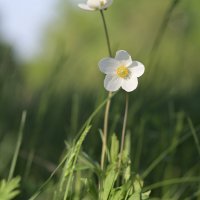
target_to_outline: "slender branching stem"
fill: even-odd
[[[101,162],[101,169],[105,168],[104,167],[105,156],[107,143],[107,137],[108,125],[108,121],[110,106],[110,102],[111,104],[110,98],[112,95],[112,94],[110,91],[108,95],[109,98],[106,105],[104,117],[104,121],[103,134],[103,140],[102,138],[103,142],[102,147]]]
[[[108,95],[109,98],[106,104],[105,112],[104,117],[103,135],[102,144],[101,161],[101,169],[103,170],[104,168],[105,158],[107,142],[108,123],[109,114],[110,106],[111,101],[110,100],[111,95],[112,97],[112,92],[109,92]],[[102,10],[100,10],[100,12],[102,19],[104,29],[105,33],[106,40],[109,56],[112,57],[112,53],[111,49],[109,36],[108,31],[108,30],[104,14],[104,11]]]
[[[128,98],[128,93],[126,93],[125,109],[123,124],[122,132],[121,141],[120,154],[118,165],[118,169],[120,169],[120,164],[121,166],[123,152],[125,139],[125,135],[127,122],[128,110],[128,103],[129,105]]]
[[[103,9],[102,11],[101,9],[100,12],[102,19],[105,33],[107,45],[109,56],[112,57],[112,54],[110,42],[108,31],[108,30],[105,18],[104,13]]]

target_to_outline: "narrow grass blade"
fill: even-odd
[[[13,178],[14,172],[16,165],[18,156],[22,141],[23,137],[23,133],[26,119],[27,113],[26,111],[23,111],[22,114],[20,126],[18,136],[15,150],[11,165],[11,166],[8,177],[8,181],[9,181]]]
[[[164,16],[163,22],[162,23],[159,29],[155,40],[153,44],[151,52],[151,57],[150,55],[151,60],[149,62],[150,67],[154,61],[155,57],[155,52],[157,51],[163,37],[168,24],[172,13],[180,1],[181,0],[172,0],[172,1],[169,7]]]
[[[193,183],[200,182],[200,177],[184,177],[182,178],[177,178],[166,180],[159,182],[156,183],[149,186],[144,187],[143,190],[146,191],[162,187],[176,184],[191,183]]]
[[[55,174],[65,162],[69,155],[67,154],[58,165],[54,171],[53,171],[49,177],[40,187],[28,200],[35,200],[44,189],[48,184]]]
[[[189,197],[188,197],[183,200],[190,200],[195,199],[196,196],[198,198],[200,195],[200,190],[199,190],[193,194]]]
[[[80,136],[80,135],[84,130],[86,126],[90,124],[91,121],[96,115],[100,110],[107,102],[108,101],[112,98],[114,97],[117,92],[116,93],[112,93],[111,97],[106,98],[95,110],[96,111],[91,112],[93,113],[91,114],[83,125],[79,132],[78,133],[76,137],[76,141]]]
[[[66,200],[68,196],[70,187],[71,187],[72,183],[73,175],[77,161],[77,160],[82,144],[91,128],[92,127],[88,125],[83,132],[76,144],[73,153],[72,151],[72,156],[73,156],[70,161],[71,161],[71,163],[67,162],[66,163],[66,167],[64,172],[65,180],[68,177],[68,180],[64,196],[64,200]],[[69,175],[69,177],[67,176]]]
[[[153,161],[147,169],[143,172],[142,177],[143,179],[149,175],[149,174],[161,161],[170,153],[178,146],[188,139],[188,138],[192,136],[189,134],[187,134],[184,136],[175,144],[174,143],[172,144],[163,152]]]
[[[188,122],[191,130],[191,132],[193,136],[196,147],[199,155],[200,157],[200,143],[198,139],[196,131],[190,118],[188,118]]]

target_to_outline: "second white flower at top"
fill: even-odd
[[[78,4],[79,7],[85,10],[92,11],[98,10],[102,10],[106,9],[111,5],[113,1],[111,0],[87,0],[86,3],[82,3]]]
[[[110,58],[110,57],[102,59],[99,63],[99,65],[100,71],[106,74],[106,76],[104,80],[104,85],[105,89],[112,92],[116,91],[122,87],[125,91],[130,92],[136,89],[138,85],[138,77],[139,77],[143,74],[145,69],[143,64],[137,61],[133,61],[131,57],[127,52],[123,50],[120,50],[116,52],[116,54],[115,58]]]

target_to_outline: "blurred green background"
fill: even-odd
[[[78,8],[76,4],[64,1],[59,4],[58,8],[59,16],[47,29],[45,33],[45,43],[42,53],[37,57],[29,62],[21,63],[14,57],[12,47],[4,42],[0,42],[0,178],[7,176],[15,145],[22,111],[27,110],[27,118],[22,146],[15,174],[22,176],[22,193],[20,199],[27,199],[50,174],[61,158],[65,145],[64,140],[71,141],[89,115],[106,97],[107,93],[103,87],[103,77],[98,68],[98,61],[102,58],[108,56],[103,27],[99,12],[86,12]],[[175,142],[180,140],[187,133],[191,134],[189,138],[164,158],[160,164],[144,179],[146,185],[166,179],[188,175],[194,176],[199,175],[199,160],[200,156],[188,123],[188,117],[192,120],[199,139],[200,116],[199,111],[200,93],[199,89],[200,85],[200,39],[199,10],[200,4],[199,0],[171,0],[167,1],[155,0],[139,0],[125,1],[115,0],[113,4],[105,13],[109,31],[113,55],[120,49],[126,50],[131,54],[132,58],[142,62],[146,68],[145,74],[139,80],[139,86],[134,92],[130,93],[130,104],[128,118],[128,130],[131,134],[132,152],[131,156],[133,169],[138,173],[142,173],[158,155]],[[84,149],[96,162],[100,160],[101,141],[99,131],[103,124],[103,118],[104,108],[93,121],[92,130],[84,144]],[[113,97],[109,122],[109,134],[115,132],[120,136],[123,119],[124,105],[124,94],[122,90]],[[167,192],[168,196],[162,199],[169,199],[179,191],[183,197],[188,196],[200,189],[198,184],[185,185],[166,187],[153,191],[151,195],[160,197]]]

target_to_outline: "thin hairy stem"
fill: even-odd
[[[112,95],[112,94],[110,91],[108,95],[109,98],[106,105],[104,117],[104,124],[103,133],[103,137],[102,141],[103,139],[102,143],[103,141],[102,147],[101,162],[101,169],[105,168],[104,167],[105,156],[107,143],[107,139],[108,123],[108,119],[110,107],[110,102],[111,104],[110,98]]]
[[[127,122],[128,110],[128,103],[129,105],[128,98],[128,93],[126,93],[126,97],[125,108],[124,118],[122,132],[121,140],[120,155],[118,165],[119,170],[120,168],[120,167],[122,159],[123,152],[125,139],[125,135]]]
[[[106,104],[105,112],[104,117],[103,135],[102,144],[101,161],[101,168],[103,171],[105,160],[106,149],[107,143],[107,138],[108,126],[108,122],[110,106],[111,103],[110,98],[112,96],[112,92],[109,92],[108,94],[108,98],[109,98]],[[102,10],[100,10],[100,12],[102,19],[104,29],[105,33],[106,40],[109,56],[112,57],[111,47],[110,45],[110,41],[109,37],[108,30],[104,14],[104,11]]]
[[[106,41],[108,49],[109,56],[112,57],[112,54],[110,42],[108,31],[108,30],[105,18],[104,13],[103,9],[102,11],[101,9],[100,12],[102,18],[104,30],[105,31]]]

